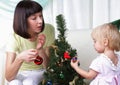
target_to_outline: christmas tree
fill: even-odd
[[[53,46],[51,46],[50,51],[50,59],[47,70],[44,74],[45,76],[45,81],[44,85],[69,85],[69,81],[70,82],[74,80],[75,81],[75,85],[82,85],[84,84],[83,79],[80,75],[76,73],[74,69],[71,67],[70,62],[72,58],[76,59],[78,57],[74,57],[78,55],[77,54],[76,49],[73,49],[70,44],[66,41],[66,32],[67,30],[65,21],[64,16],[60,14],[61,15],[59,15],[56,17],[57,29],[59,33],[58,35],[58,39],[55,39]]]
[[[120,29],[120,19],[110,22],[111,24],[115,25],[118,29],[119,31]]]

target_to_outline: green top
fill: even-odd
[[[36,46],[37,42],[35,41],[33,42],[32,40],[32,42],[27,39],[24,38],[14,33],[10,36],[10,37],[7,44],[6,51],[13,52],[17,54],[18,54],[23,51],[29,49],[34,48],[32,49],[36,48]],[[46,38],[46,41],[43,47],[44,47],[44,48],[49,46],[54,42],[55,36],[54,27],[49,24],[46,24],[45,27],[44,32],[43,30],[42,34],[45,34]],[[27,70],[37,70],[42,68],[42,65],[37,65],[32,62],[26,63],[28,62],[23,62],[22,67],[21,65],[20,71]]]

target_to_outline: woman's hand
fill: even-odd
[[[42,48],[45,43],[46,39],[45,35],[43,34],[39,34],[37,40],[37,44],[36,49],[38,50]]]
[[[24,51],[19,54],[18,57],[19,58],[23,61],[26,62],[33,62],[36,58],[38,55],[38,51],[35,49],[31,49]]]

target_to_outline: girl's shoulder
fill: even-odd
[[[120,53],[118,53],[116,54],[118,58],[118,63],[120,67]]]
[[[119,59],[120,57],[120,52],[117,52],[116,54]]]
[[[104,57],[101,55],[100,55],[96,57],[92,62],[89,67],[91,69],[96,71],[97,72],[101,72],[102,69],[101,69],[104,63]]]
[[[105,60],[104,54],[100,54],[100,55],[96,57],[93,61],[99,62],[103,62],[101,61]]]
[[[92,62],[91,65],[94,65],[99,67],[100,66],[106,63],[107,61],[107,60],[104,55],[105,54],[101,54],[95,58]]]

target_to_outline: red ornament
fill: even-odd
[[[66,52],[68,51],[64,52],[64,58],[66,59],[70,59],[72,57],[70,57],[68,52]]]
[[[38,55],[34,61],[35,64],[38,65],[39,65],[43,63],[43,59],[39,56]]]

